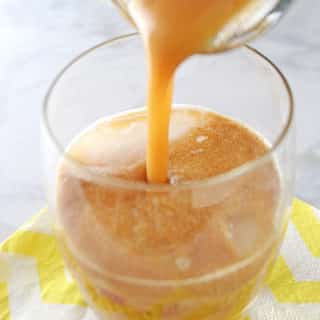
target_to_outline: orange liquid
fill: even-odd
[[[160,0],[156,1],[144,0],[133,0],[130,10],[132,16],[142,35],[144,41],[149,64],[148,119],[147,173],[148,182],[165,183],[168,179],[168,133],[170,114],[172,101],[173,79],[177,66],[194,53],[205,50],[208,45],[208,41],[212,38],[243,9],[253,1],[251,0]]]
[[[106,319],[158,319],[174,320],[178,319],[207,320],[234,319],[253,297],[278,246],[278,239],[274,226],[274,217],[279,201],[280,180],[273,159],[249,173],[218,185],[210,184],[190,189],[171,189],[166,192],[121,187],[107,180],[111,176],[133,181],[176,184],[209,178],[226,172],[260,156],[268,151],[268,146],[253,132],[231,120],[197,108],[176,110],[171,114],[173,79],[176,68],[189,56],[206,48],[209,42],[250,0],[132,0],[131,13],[142,34],[149,64],[148,112],[135,112],[102,121],[82,134],[69,146],[68,154],[86,167],[75,168],[62,161],[58,171],[57,186],[58,235],[63,252],[70,269],[89,302]],[[236,265],[235,269],[210,280],[185,286],[152,286],[123,281],[121,277],[132,279],[173,280],[186,280],[220,271]],[[107,177],[101,185],[95,173],[101,178]]]

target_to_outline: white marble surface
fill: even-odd
[[[42,102],[47,88],[54,75],[73,57],[83,50],[112,36],[127,32],[130,28],[110,5],[107,0],[0,0],[0,140],[1,144],[0,161],[0,239],[2,239],[33,214],[46,204],[43,191],[39,125]],[[288,78],[294,92],[296,101],[296,115],[298,131],[298,158],[297,195],[302,198],[320,206],[320,90],[320,2],[316,0],[298,1],[280,25],[261,39],[253,44],[274,61],[283,71]]]

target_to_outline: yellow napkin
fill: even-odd
[[[83,300],[77,287],[65,269],[54,237],[51,230],[52,218],[47,211],[43,210],[31,221],[22,227],[0,246],[0,320],[89,320],[95,319],[93,315]],[[280,255],[273,270],[267,280],[266,287],[250,309],[249,316],[244,320],[320,320],[320,211],[301,201],[295,199],[287,234]]]

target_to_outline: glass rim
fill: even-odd
[[[264,154],[253,160],[247,162],[239,166],[224,173],[209,178],[176,184],[151,184],[147,182],[132,181],[117,177],[105,176],[100,181],[103,184],[112,185],[126,189],[146,190],[150,191],[159,192],[178,191],[188,189],[193,189],[203,187],[210,185],[214,185],[225,182],[242,175],[255,169],[269,160],[280,147],[286,138],[288,133],[293,126],[294,114],[294,100],[291,88],[285,76],[275,64],[268,58],[257,50],[246,44],[243,48],[267,62],[278,75],[282,82],[287,93],[289,101],[289,109],[286,121],[277,138],[269,150]],[[66,155],[65,149],[56,137],[50,125],[48,114],[48,110],[51,96],[54,92],[56,86],[63,77],[65,73],[71,69],[73,65],[94,51],[122,40],[129,40],[134,37],[139,36],[139,32],[134,32],[111,38],[96,45],[84,51],[71,60],[56,76],[51,83],[44,98],[42,110],[42,124],[47,134],[60,154],[74,166],[89,171],[90,166],[81,164],[71,157]],[[99,180],[99,175],[92,170],[88,173]]]

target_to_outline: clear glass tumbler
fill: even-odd
[[[276,257],[287,223],[293,191],[294,155],[293,98],[287,82],[275,65],[252,48],[244,47],[226,54],[197,56],[191,58],[177,71],[174,98],[174,105],[200,106],[238,121],[256,132],[270,145],[270,150],[262,156],[221,175],[206,180],[174,185],[155,185],[112,177],[93,164],[81,163],[68,154],[68,148],[77,135],[98,120],[145,106],[147,90],[147,73],[143,46],[137,33],[109,40],[85,52],[71,62],[55,79],[45,99],[43,117],[45,170],[49,209],[54,218],[54,227],[67,265],[89,304],[100,319],[168,319],[213,320],[238,319],[244,314],[262,286],[266,274]],[[141,215],[147,215],[155,228],[165,225],[176,241],[165,243],[155,251],[151,239],[157,239],[157,233],[139,233],[141,227]],[[175,208],[179,204],[186,220],[179,220],[179,212],[170,212],[171,203]],[[117,233],[117,226],[124,226],[132,238]],[[181,225],[191,225],[190,232],[180,232]],[[134,250],[135,240],[143,244],[143,250]],[[125,211],[132,211],[132,217]],[[156,218],[161,220],[158,227]],[[195,221],[194,216],[202,217]]]

